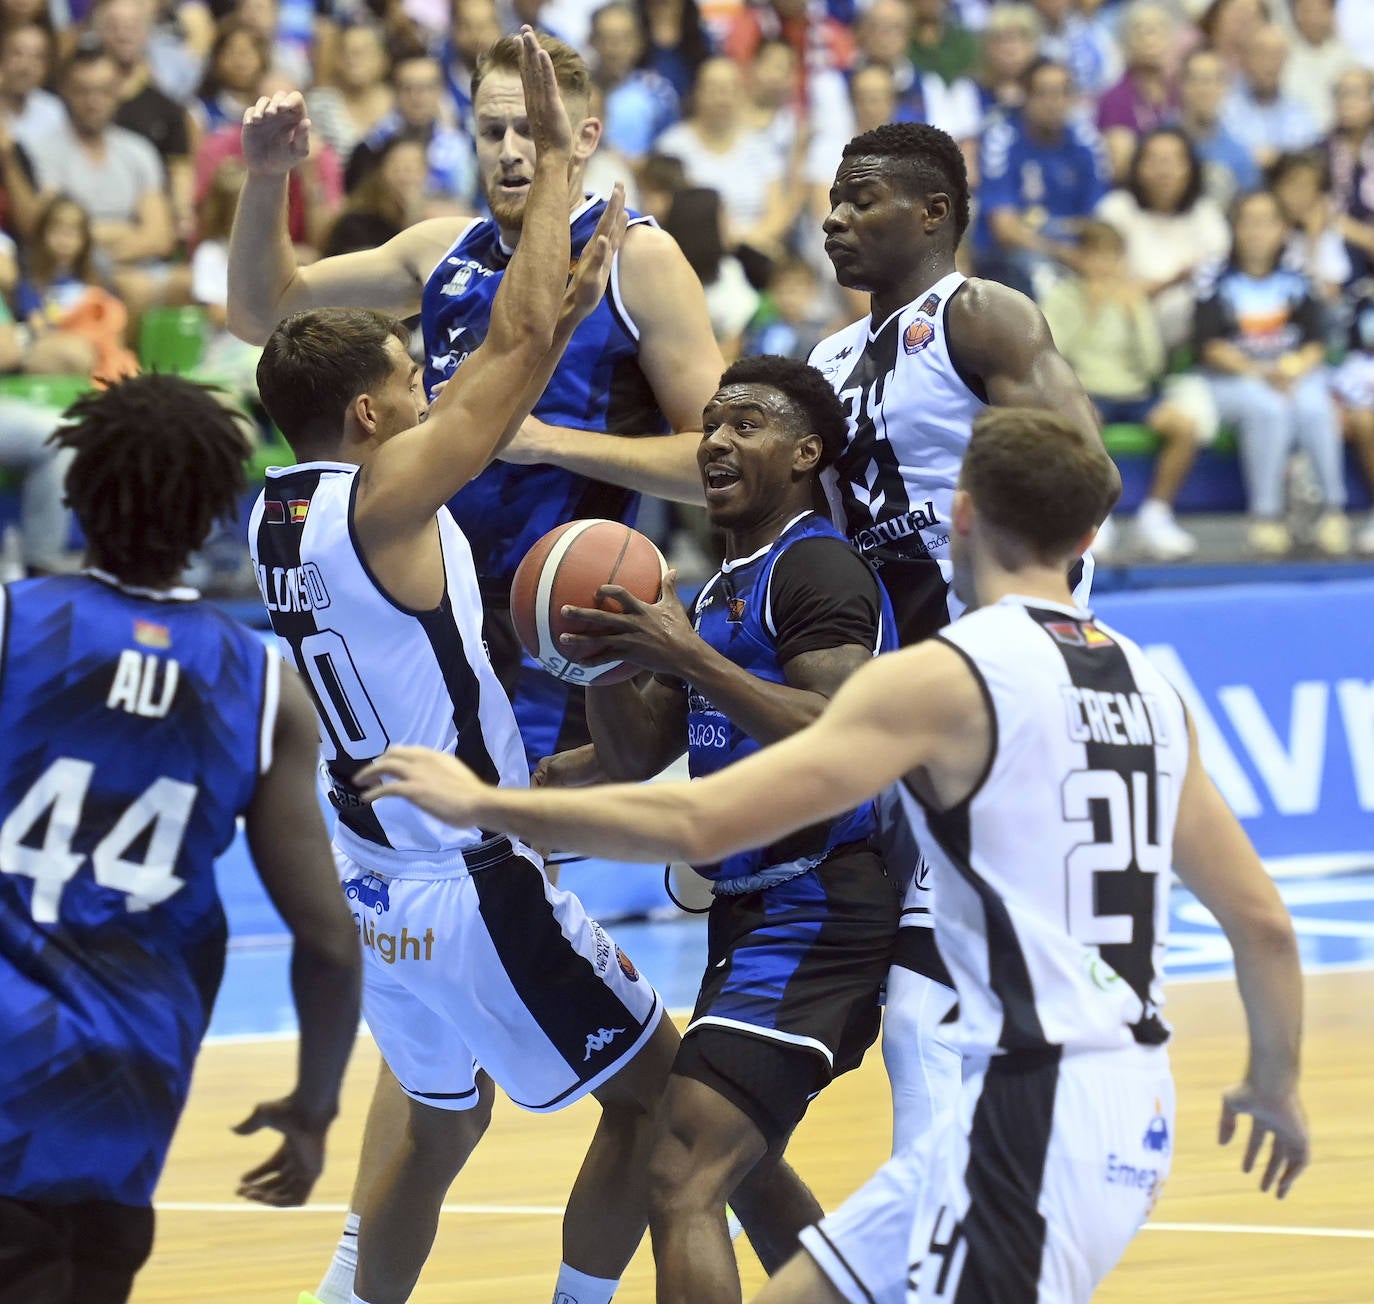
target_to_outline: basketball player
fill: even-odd
[[[297,1085],[287,1097],[258,1107],[236,1131],[278,1130],[285,1140],[274,1155],[243,1178],[238,1193],[271,1206],[303,1203],[322,1169],[325,1138],[357,1027],[359,963],[355,933],[337,887],[314,786],[317,728],[304,690],[257,635],[204,604],[176,580],[217,519],[236,515],[248,446],[212,394],[179,378],[153,375],[127,380],[77,401],[54,437],[74,455],[66,480],[67,497],[87,537],[87,569],[79,575],[21,581],[0,592],[0,991],[0,1300],[7,1304],[115,1304],[126,1299],[154,1239],[152,1202],[223,971],[227,928],[214,877],[214,859],[228,848],[241,814],[257,872],[293,937],[292,987],[300,1028]]]
[[[711,331],[703,289],[674,241],[648,218],[634,213],[613,270],[610,292],[576,333],[523,431],[449,506],[472,547],[487,614],[486,636],[498,674],[514,703],[529,763],[587,741],[581,692],[549,677],[521,649],[507,610],[511,577],[531,545],[550,529],[573,519],[596,517],[633,522],[641,491],[699,504],[701,491],[695,460],[697,433],[661,436],[663,431],[694,432],[724,365]],[[286,175],[309,151],[309,123],[300,93],[264,97],[245,113],[243,143],[248,172],[231,239],[229,321],[235,333],[260,344],[287,313],[327,306],[364,306],[404,316],[419,313],[426,355],[424,382],[427,395],[457,371],[489,331],[493,299],[521,235],[535,158],[518,72],[516,39],[506,36],[479,60],[472,84],[478,159],[490,219],[441,218],[419,222],[380,248],[299,266],[286,232]],[[605,199],[583,192],[583,172],[602,135],[601,121],[587,115],[591,75],[576,50],[542,34],[576,131],[567,180],[573,258],[580,257],[604,210]]]
[[[850,439],[826,483],[836,520],[879,572],[896,608],[901,645],[909,645],[936,633],[960,608],[949,590],[949,513],[958,471],[975,416],[989,405],[1044,408],[1064,415],[1088,442],[1100,442],[1095,412],[1074,373],[1056,349],[1042,314],[1028,297],[991,281],[967,279],[955,269],[955,252],[969,220],[969,190],[962,152],[951,136],[925,124],[886,125],[856,137],[845,148],[831,193],[832,209],[824,224],[825,246],[841,286],[871,294],[872,313],[817,345],[809,359],[833,384],[850,417]],[[930,935],[928,871],[910,840],[895,791],[879,802],[888,863],[906,887],[899,941],[887,994],[883,1047],[894,1092],[894,1154],[914,1144],[958,1089],[960,1063],[939,1029],[953,1001],[952,986]],[[1079,599],[1087,601],[1092,560],[1085,557],[1086,569],[1074,579]],[[867,1243],[877,1255],[886,1254],[872,1228]]]
[[[931,639],[857,669],[814,724],[726,770],[692,783],[521,792],[492,788],[453,758],[412,747],[395,749],[358,777],[367,801],[404,796],[439,818],[567,844],[613,858],[712,861],[849,809],[901,779],[905,804],[939,876],[935,933],[958,990],[959,1016],[951,1037],[971,1066],[954,1110],[944,1115],[923,1146],[924,1180],[892,1192],[912,1229],[910,1254],[872,1267],[849,1256],[863,1229],[830,1236],[831,1219],[803,1233],[804,1252],[768,1283],[760,1299],[768,1304],[884,1300],[1085,1304],[1146,1219],[1169,1169],[1174,1107],[1160,981],[1171,871],[1217,916],[1233,948],[1251,1043],[1244,1080],[1223,1095],[1221,1141],[1230,1140],[1238,1114],[1254,1119],[1242,1166],[1248,1172],[1272,1135],[1260,1189],[1286,1194],[1308,1160],[1308,1134],[1297,1092],[1302,984],[1295,933],[1271,881],[1198,758],[1196,734],[1178,696],[1131,641],[1100,624],[1074,600],[1067,579],[1117,488],[1106,452],[1060,414],[1009,408],[978,416],[949,512],[955,593],[976,611]]]
[[[443,1195],[488,1123],[493,1092],[478,1064],[523,1108],[548,1112],[595,1092],[603,1116],[569,1202],[558,1294],[579,1304],[607,1301],[644,1231],[650,1122],[679,1040],[658,998],[574,897],[551,888],[529,848],[471,826],[453,830],[408,809],[381,817],[359,802],[352,775],[395,739],[422,741],[459,754],[492,780],[524,787],[529,779],[514,716],[482,646],[480,598],[470,549],[443,503],[483,468],[528,412],[572,332],[600,300],[624,225],[622,191],[607,205],[563,306],[569,256],[565,179],[574,139],[548,57],[527,28],[519,45],[529,129],[538,151],[521,240],[493,303],[490,330],[424,419],[419,373],[406,352],[407,329],[395,319],[367,309],[316,309],[285,318],[266,344],[257,375],[261,400],[299,458],[296,466],[271,471],[250,523],[250,542],[274,631],[312,688],[338,821],[334,846],[364,947],[364,1011],[408,1111],[363,1202],[354,1301],[400,1304],[413,1288],[433,1238]]]
[[[823,377],[802,362],[776,357],[751,357],[732,364],[705,410],[698,458],[711,522],[726,535],[726,561],[686,612],[669,583],[660,602],[647,605],[615,585],[601,591],[624,607],[623,614],[573,608],[569,621],[583,633],[566,639],[564,649],[578,660],[625,659],[654,673],[644,681],[590,688],[587,701],[597,767],[610,779],[649,779],[685,750],[693,777],[714,773],[812,721],[850,672],[896,644],[891,609],[874,574],[816,507],[819,474],[844,444],[845,414]],[[872,842],[876,829],[872,804],[765,847],[696,867],[712,884],[707,965],[694,1012],[673,1068],[651,1161],[650,1220],[661,1301],[740,1300],[740,1281],[726,1222],[725,1204],[743,1178],[780,1155],[812,1098],[834,1077],[855,1067],[878,1034],[880,990],[890,963],[900,901]],[[774,1211],[774,1234],[795,1250],[800,1229],[822,1217],[819,1206],[803,1187],[802,1198]],[[558,782],[554,757],[545,780]],[[573,752],[562,760],[586,769]]]

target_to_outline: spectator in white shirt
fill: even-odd
[[[1353,55],[1336,35],[1333,0],[1293,0],[1292,9],[1294,29],[1282,78],[1283,93],[1302,104],[1308,110],[1321,133],[1329,131],[1334,123],[1333,89],[1338,78],[1343,72],[1358,65]]]
[[[1277,25],[1267,24],[1253,31],[1242,48],[1241,80],[1233,89],[1222,110],[1222,122],[1229,132],[1249,149],[1256,163],[1262,168],[1268,167],[1280,153],[1305,149],[1315,145],[1321,134],[1315,121],[1303,103],[1283,91],[1283,74],[1288,52],[1288,38]]]

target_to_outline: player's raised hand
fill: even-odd
[[[1260,1183],[1261,1192],[1267,1192],[1274,1185],[1277,1198],[1282,1200],[1310,1160],[1310,1142],[1308,1126],[1296,1090],[1272,1095],[1263,1092],[1247,1081],[1223,1093],[1218,1140],[1225,1146],[1234,1136],[1239,1115],[1249,1115],[1253,1121],[1241,1168],[1247,1173],[1252,1171],[1261,1153],[1266,1137],[1272,1135],[1272,1147]]]
[[[294,1097],[289,1096],[278,1100],[259,1104],[250,1116],[232,1129],[238,1136],[252,1135],[266,1126],[282,1134],[283,1142],[268,1159],[242,1176],[237,1192],[241,1197],[275,1207],[299,1206],[306,1201],[323,1168],[325,1139],[328,1124],[309,1121],[301,1116]]]
[[[565,308],[572,313],[575,323],[584,320],[596,309],[605,293],[614,259],[622,244],[627,227],[624,185],[617,182],[592,236],[584,247],[565,295]]]
[[[310,124],[304,98],[299,91],[291,91],[261,97],[243,113],[242,146],[245,163],[249,171],[260,175],[283,176],[306,159],[310,151]]]
[[[369,803],[383,798],[404,797],[438,819],[457,825],[468,824],[486,786],[474,773],[452,756],[416,746],[395,746],[354,776],[353,782],[362,792],[362,799]]]
[[[533,29],[526,24],[520,31],[519,60],[529,134],[539,156],[549,153],[569,154],[572,148],[573,132],[559,89],[549,54],[539,46]]]

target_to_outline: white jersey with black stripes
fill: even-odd
[[[334,841],[349,856],[377,871],[442,873],[463,867],[462,852],[485,840],[481,829],[450,827],[405,801],[361,806],[351,776],[393,743],[421,745],[453,754],[490,782],[526,787],[529,776],[513,710],[490,664],[482,634],[482,608],[469,545],[446,508],[436,514],[446,585],[442,602],[430,611],[409,610],[388,597],[374,578],[358,546],[352,519],[358,467],[343,463],[315,462],[268,470],[265,487],[254,508],[249,529],[250,548],[262,595],[284,657],[298,668],[314,699],[320,726],[323,768],[331,801],[340,814]]]
[[[1010,596],[960,620],[937,636],[961,653],[983,688],[993,725],[990,764],[972,796],[952,810],[934,812],[904,790],[904,800],[924,853],[935,864],[935,937],[958,991],[960,1013],[950,1038],[966,1056],[1047,1049],[1096,1050],[1164,1043],[1169,1032],[1160,1015],[1174,823],[1188,756],[1186,716],[1178,695],[1132,641],[1097,622],[1087,610]]]

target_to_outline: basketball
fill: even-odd
[[[622,661],[590,667],[571,660],[561,652],[557,639],[570,628],[560,615],[563,605],[619,611],[619,604],[598,599],[598,589],[607,584],[617,584],[647,603],[658,601],[667,566],[662,554],[648,538],[623,523],[597,519],[572,521],[545,534],[530,549],[514,574],[509,605],[517,634],[526,650],[556,679],[575,684],[608,684],[624,681],[638,673],[638,667]]]

